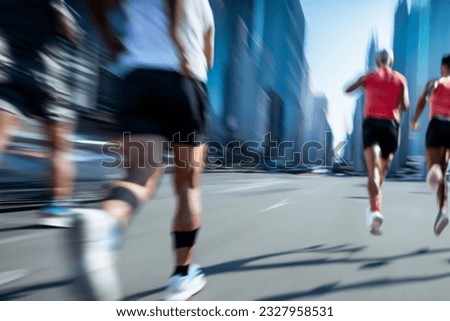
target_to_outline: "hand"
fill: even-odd
[[[188,60],[184,57],[181,60],[181,72],[183,76],[190,78],[195,78],[192,72],[191,72]]]
[[[411,128],[416,131],[420,129],[420,127],[417,121],[416,120],[412,120],[411,123]]]

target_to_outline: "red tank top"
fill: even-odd
[[[365,117],[368,118],[391,119],[395,119],[398,112],[398,107],[402,97],[402,93],[404,88],[404,84],[399,73],[387,68],[379,68],[379,69],[368,74],[364,82],[364,86],[366,91],[365,104]]]
[[[450,117],[450,80],[447,79],[439,83],[431,97],[430,104],[430,117],[439,116]]]

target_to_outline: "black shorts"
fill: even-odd
[[[67,87],[64,81],[62,80],[65,70],[58,60],[60,53],[56,47],[53,48],[49,47],[44,49],[39,53],[19,57],[8,54],[8,43],[0,35],[0,109],[18,115],[22,115],[48,122],[71,122],[75,120],[76,116],[75,112],[69,107],[70,95]]]
[[[436,118],[433,118],[430,122],[427,129],[426,136],[426,148],[436,148],[443,147],[450,148],[450,120],[444,120]]]
[[[206,119],[209,103],[205,83],[187,78],[176,72],[150,69],[136,69],[123,80],[118,117],[119,128],[123,133],[128,132],[132,134],[147,134],[163,136],[170,142],[192,145],[199,145],[205,141],[206,125]]]
[[[381,150],[381,154],[384,159],[386,159],[397,150],[398,145],[399,133],[399,124],[394,120],[380,119],[368,118],[363,121],[363,145],[365,149],[374,145],[378,145]]]

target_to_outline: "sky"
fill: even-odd
[[[359,93],[348,95],[343,92],[343,88],[366,72],[366,64],[367,52],[373,33],[377,39],[379,48],[385,47],[392,48],[394,16],[398,0],[299,0],[302,6],[306,21],[306,38],[305,53],[310,68],[314,89],[325,94],[328,99],[328,119],[333,130],[335,138],[335,143],[345,138],[346,133],[352,131],[354,106]]]

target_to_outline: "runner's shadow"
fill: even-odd
[[[122,299],[125,301],[137,301],[145,297],[153,295],[159,293],[163,292],[166,288],[165,286],[157,288],[147,291],[145,291],[127,296]]]
[[[243,267],[248,263],[273,257],[293,254],[298,253],[314,252],[321,253],[355,253],[363,250],[366,247],[352,247],[348,244],[344,244],[335,246],[327,246],[323,244],[304,248],[299,250],[289,251],[258,256],[246,259],[232,261],[208,267],[202,268],[207,276],[216,274],[240,271],[254,269],[250,267]],[[165,287],[160,287],[150,290],[130,295],[124,298],[125,301],[130,301],[139,300],[145,297],[165,291]],[[265,268],[273,268],[268,266]]]
[[[24,225],[17,227],[4,228],[0,228],[0,233],[5,232],[17,231],[32,230],[50,230],[61,229],[61,227],[56,227],[46,226],[35,224],[31,224],[29,225]]]
[[[359,269],[371,269],[380,268],[388,264],[393,261],[427,255],[450,252],[450,248],[439,249],[431,250],[427,248],[419,249],[415,251],[395,256],[354,258],[350,257],[338,258],[333,259],[329,255],[342,254],[352,255],[362,251],[367,247],[363,246],[356,247],[349,244],[343,244],[335,246],[329,246],[325,244],[321,244],[295,250],[268,254],[230,261],[204,267],[202,268],[207,276],[211,276],[219,274],[276,269],[290,267],[300,267],[339,264],[360,264]],[[351,285],[339,286],[339,282],[331,283],[306,291],[287,294],[271,298],[264,298],[260,300],[286,300],[311,296],[323,295],[332,292],[348,290],[355,288],[374,287],[385,286],[413,282],[421,282],[450,277],[450,273],[427,277],[408,277],[397,279],[380,279]],[[279,263],[255,264],[254,263],[262,260],[296,254],[323,254],[328,256],[315,259],[297,260]],[[125,301],[138,300],[144,297],[164,291],[164,287],[154,289],[130,295],[124,298]]]
[[[68,278],[70,279],[65,279],[57,281],[45,283],[37,284],[29,286],[15,288],[1,292],[0,293],[0,301],[4,301],[19,300],[31,292],[53,288],[69,286],[74,282],[74,278]]]
[[[388,278],[374,279],[369,281],[356,283],[351,283],[346,285],[342,285],[338,282],[328,283],[312,289],[304,291],[294,292],[273,296],[264,297],[256,300],[267,301],[275,301],[298,300],[331,294],[332,293],[361,289],[376,288],[390,286],[395,286],[404,284],[417,283],[440,280],[450,278],[450,273],[446,273],[442,274],[439,274],[427,276],[417,276],[397,278]]]
[[[264,270],[291,267],[298,267],[316,265],[349,264],[360,264],[359,269],[372,269],[382,267],[394,261],[427,255],[450,252],[450,248],[437,249],[433,250],[426,248],[420,249],[406,254],[380,257],[366,257],[354,258],[350,257],[338,258],[325,257],[314,259],[309,259],[292,261],[279,263],[259,264],[255,264],[249,265],[250,263],[280,256],[311,253],[329,254],[344,253],[352,254],[360,252],[366,247],[352,247],[345,244],[340,246],[329,247],[322,245],[318,245],[298,250],[275,253],[226,262],[204,268],[205,273],[209,275],[247,271]]]

